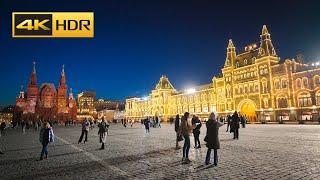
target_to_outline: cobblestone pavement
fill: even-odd
[[[219,163],[217,167],[203,166],[207,147],[203,144],[201,149],[193,149],[194,140],[191,136],[190,164],[181,164],[182,151],[174,149],[175,139],[174,126],[169,124],[162,124],[162,128],[151,128],[150,133],[146,134],[142,125],[136,123],[133,128],[129,127],[125,129],[120,125],[111,125],[105,150],[99,150],[100,144],[98,143],[97,128],[89,132],[89,142],[85,144],[77,144],[81,129],[80,126],[67,128],[63,127],[54,127],[56,137],[55,142],[49,146],[49,160],[38,161],[41,148],[38,138],[39,132],[28,130],[24,136],[19,129],[9,130],[6,135],[0,138],[1,147],[6,154],[0,156],[0,179],[320,179],[320,126],[314,125],[249,125],[244,129],[240,129],[240,140],[232,140],[232,134],[225,132],[226,125],[220,129],[221,148],[219,152]],[[203,125],[201,136],[202,144],[206,129]]]

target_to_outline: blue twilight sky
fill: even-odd
[[[0,37],[1,57],[0,76],[2,81],[0,97],[0,105],[13,104],[18,93],[21,85],[27,86],[32,67],[32,61],[36,60],[38,84],[45,82],[53,82],[57,86],[62,64],[65,64],[67,81],[68,86],[73,88],[75,93],[85,90],[95,90],[98,97],[123,100],[128,96],[143,96],[148,94],[155,85],[162,74],[167,75],[174,86],[178,89],[211,82],[212,77],[219,73],[225,59],[225,53],[228,39],[232,38],[238,52],[243,50],[244,45],[254,42],[259,42],[259,37],[263,23],[267,25],[277,52],[282,59],[295,57],[297,51],[302,51],[308,60],[320,59],[320,5],[315,1],[308,0],[302,1],[295,0],[267,1],[233,1],[215,2],[211,0],[115,0],[111,1],[105,0],[32,0],[2,0],[0,4]],[[12,11],[95,11],[95,37],[91,39],[12,39],[11,34],[11,15]]]

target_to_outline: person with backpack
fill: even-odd
[[[87,136],[88,136],[88,132],[90,127],[90,122],[86,119],[85,118],[82,124],[82,132],[78,142],[79,145],[81,143],[84,135],[85,135],[85,138],[84,143],[88,141]]]
[[[40,134],[39,139],[42,145],[42,149],[40,157],[40,160],[47,159],[48,157],[48,147],[49,143],[55,142],[54,141],[54,135],[53,130],[49,123],[47,122],[46,124],[45,122],[40,132]]]
[[[102,122],[98,124],[99,129],[98,133],[99,137],[99,141],[102,145],[100,149],[102,150],[105,149],[104,145],[106,141],[107,131],[108,133],[109,124],[106,122],[105,122],[104,118],[102,118]]]

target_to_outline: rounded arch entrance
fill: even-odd
[[[249,99],[245,99],[243,100],[238,104],[238,108],[237,109],[239,113],[240,111],[240,114],[246,116],[248,121],[251,122],[255,122],[257,121],[257,117],[256,112],[257,107],[254,101],[253,101]]]

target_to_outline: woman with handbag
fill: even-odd
[[[210,163],[211,150],[213,149],[214,151],[214,165],[217,166],[218,162],[218,157],[217,150],[220,149],[220,144],[218,135],[219,133],[219,128],[224,125],[223,124],[217,121],[214,113],[211,113],[208,120],[206,124],[207,129],[207,133],[205,137],[204,141],[208,143],[206,145],[208,149],[205,161],[206,166],[207,165],[211,164]]]

